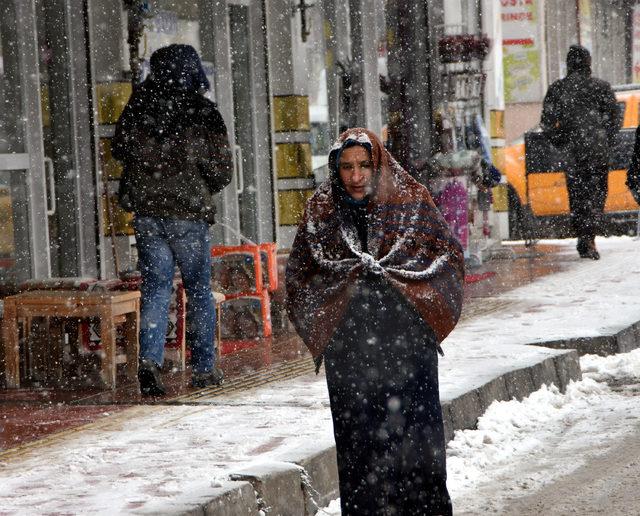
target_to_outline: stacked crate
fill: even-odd
[[[265,243],[234,246],[212,246],[212,276],[213,290],[223,293],[226,298],[221,307],[221,336],[222,340],[243,341],[254,340],[263,337],[270,337],[272,333],[270,299],[270,295],[277,290],[278,284],[276,254],[276,243]]]

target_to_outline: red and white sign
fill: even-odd
[[[505,92],[505,99],[506,103],[540,102],[544,93],[543,77],[542,32],[542,0],[500,0],[503,38],[503,61]]]

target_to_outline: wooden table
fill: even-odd
[[[116,386],[116,324],[125,323],[125,332],[127,369],[127,378],[134,380],[137,376],[139,343],[138,338],[140,311],[140,291],[83,292],[73,291],[32,291],[4,298],[4,314],[2,328],[7,388],[20,388],[19,355],[19,341],[18,324],[20,319],[29,320],[34,317],[67,318],[76,319],[94,317],[100,318],[100,333],[103,356],[101,362],[101,375],[106,386],[112,389]],[[51,345],[60,346],[59,340],[51,339]],[[57,350],[62,356],[62,350]]]

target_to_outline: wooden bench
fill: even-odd
[[[125,323],[125,340],[126,344],[127,376],[131,381],[137,377],[139,343],[138,338],[140,311],[140,291],[130,291],[82,292],[78,291],[31,291],[5,298],[2,329],[4,352],[6,384],[8,388],[20,388],[19,322],[22,318],[27,329],[30,321],[33,317],[44,317],[59,320],[68,318],[77,319],[96,317],[100,319],[100,333],[102,350],[101,373],[105,385],[113,390],[116,385],[116,324]],[[58,358],[58,367],[62,361],[62,335],[50,335],[48,345],[52,347],[50,355]]]

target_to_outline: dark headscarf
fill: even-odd
[[[371,195],[367,194],[362,200],[356,200],[348,194],[341,178],[339,169],[340,159],[343,151],[351,147],[360,146],[367,150],[371,160],[372,156],[372,145],[368,142],[359,142],[354,139],[349,138],[344,141],[341,147],[332,150],[330,158],[331,173],[334,196],[339,207],[346,217],[350,219],[357,229],[358,236],[365,251],[368,252],[367,231],[367,206]]]

